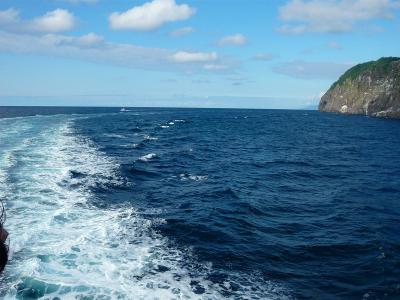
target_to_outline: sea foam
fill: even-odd
[[[253,287],[245,285],[238,293],[237,288],[243,279],[228,278],[220,284],[215,284],[206,278],[211,265],[197,265],[189,253],[173,248],[167,239],[153,230],[153,222],[166,222],[162,219],[154,221],[141,217],[131,204],[110,205],[106,208],[97,207],[92,190],[100,185],[122,186],[125,182],[118,174],[119,165],[112,159],[101,153],[91,141],[73,131],[73,121],[64,116],[43,118],[33,126],[28,126],[25,119],[10,122],[14,129],[8,133],[2,132],[2,137],[9,142],[0,146],[0,190],[7,201],[8,220],[7,226],[11,234],[11,255],[0,289],[0,296],[6,299],[43,297],[47,298],[76,299],[90,298],[97,299],[217,299],[225,298],[262,299],[270,296],[274,298],[277,287],[260,282],[257,292],[253,291],[257,283]],[[144,157],[151,159],[155,154],[151,153]]]

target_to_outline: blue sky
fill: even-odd
[[[355,64],[385,56],[400,56],[400,2],[393,0],[155,0],[13,0],[1,0],[0,8],[0,105],[165,106],[186,107],[300,108],[318,103],[320,97],[343,71]]]

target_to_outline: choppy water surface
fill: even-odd
[[[5,199],[8,217],[6,225],[10,233],[11,260],[1,279],[0,296],[6,299],[183,299],[400,299],[400,121],[335,115],[301,111],[153,109],[132,109],[123,113],[116,109],[59,109],[0,108],[0,126],[0,197]]]

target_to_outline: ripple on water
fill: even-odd
[[[8,225],[13,236],[11,244],[12,253],[0,292],[5,299],[18,298],[88,299],[92,298],[101,299],[130,298],[134,295],[140,299],[219,299],[223,297],[262,299],[279,295],[287,298],[285,290],[272,283],[261,281],[254,277],[241,277],[236,274],[229,275],[218,283],[210,280],[212,266],[198,263],[190,250],[179,250],[166,238],[154,230],[153,223],[163,224],[164,220],[147,219],[142,216],[130,205],[108,205],[103,208],[92,204],[93,193],[100,187],[125,185],[125,180],[119,176],[120,165],[97,150],[94,145],[74,134],[70,121],[60,118],[38,128],[35,140],[19,149],[12,147],[2,150],[15,156],[16,166],[8,171],[7,181],[1,185],[8,200],[7,204],[10,217]],[[137,177],[154,175],[130,166],[127,171]]]

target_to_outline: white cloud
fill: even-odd
[[[75,18],[69,11],[62,9],[57,9],[50,12],[48,12],[44,15],[40,17],[36,18],[28,25],[32,30],[40,32],[59,32],[68,31],[74,28],[75,24]]]
[[[154,70],[161,71],[195,73],[207,71],[220,71],[215,68],[204,68],[204,64],[208,64],[212,63],[224,65],[226,70],[234,68],[234,64],[225,59],[219,58],[215,52],[189,52],[181,51],[175,52],[167,49],[146,47],[130,44],[116,43],[108,42],[101,36],[91,33],[80,36],[71,36],[59,34],[47,34],[43,35],[14,33],[0,30],[0,52],[5,52],[21,54],[29,54],[71,58],[98,63],[108,64],[137,69]]]
[[[286,75],[294,78],[305,79],[322,79],[333,80],[338,78],[341,74],[352,66],[352,64],[344,63],[320,62],[313,62],[298,60],[294,61],[281,64],[273,68],[274,72]]]
[[[73,58],[88,61],[142,69],[167,70],[178,70],[167,58],[171,55],[171,51],[164,49],[151,48],[127,44],[115,43],[104,41],[102,37],[94,34],[90,34],[78,37],[69,36],[57,34],[35,35],[19,34],[0,32],[0,51],[16,53],[44,55],[48,56]]]
[[[238,46],[245,45],[247,42],[247,38],[242,34],[237,34],[233,35],[224,37],[218,41],[218,45],[223,46],[233,45]]]
[[[52,46],[72,46],[80,48],[84,48],[99,47],[105,45],[105,41],[103,37],[98,35],[94,33],[91,33],[77,37],[65,36],[66,35],[48,34],[41,38],[42,42],[46,43]]]
[[[341,45],[337,42],[336,41],[332,41],[328,43],[328,47],[332,49],[338,50],[342,50],[343,49]]]
[[[173,0],[153,0],[153,1],[145,3],[141,6],[137,6],[124,12],[115,12],[110,15],[109,20],[111,28],[118,30],[126,30],[149,31],[158,28],[164,24],[164,23],[176,21],[185,20],[191,17],[197,10],[186,4],[179,5]]]
[[[89,33],[80,37],[79,40],[82,45],[91,46],[102,44],[104,42],[104,38],[101,36],[97,35],[93,33]]]
[[[0,25],[2,25],[14,23],[18,21],[19,17],[19,11],[13,8],[9,8],[9,9],[2,11],[0,11]]]
[[[269,61],[273,59],[274,57],[274,55],[270,53],[258,53],[260,54],[256,54],[253,58],[254,60],[261,61]]]
[[[376,19],[387,19],[392,17],[392,10],[400,7],[399,2],[391,0],[291,0],[280,8],[279,17],[285,24],[278,29],[281,33],[298,34],[302,34],[306,32],[343,32],[353,30],[355,23]]]
[[[182,28],[181,28],[174,30],[169,33],[170,36],[175,37],[180,37],[186,35],[187,35],[194,32],[195,31],[194,28],[190,27],[184,27]]]
[[[138,45],[108,42],[101,36],[94,33],[78,36],[71,36],[58,33],[69,30],[75,26],[75,18],[68,10],[57,9],[30,20],[24,20],[20,18],[19,11],[11,8],[0,12],[0,52],[19,53],[72,58],[133,68],[190,73],[205,72],[204,64],[223,64],[228,68],[233,68],[234,64],[227,58],[219,58],[216,52],[182,51],[145,47]],[[180,29],[186,32],[192,31],[190,27]]]
[[[19,15],[19,11],[12,8],[4,11],[0,11],[0,29],[11,32],[23,32],[52,33],[68,31],[74,28],[76,23],[76,20],[73,14],[66,10],[62,9],[58,9],[45,13],[43,16],[37,17],[32,20],[21,20]]]
[[[171,56],[171,60],[180,63],[202,63],[206,62],[215,61],[219,58],[216,52],[207,53],[205,52],[192,52],[180,51],[175,53]]]
[[[307,31],[307,27],[303,25],[299,25],[295,26],[285,24],[285,25],[282,26],[278,28],[278,31],[285,34],[295,34],[293,35],[301,34],[305,33]]]
[[[221,71],[229,69],[229,66],[222,64],[207,64],[203,66],[204,69],[208,71]]]

